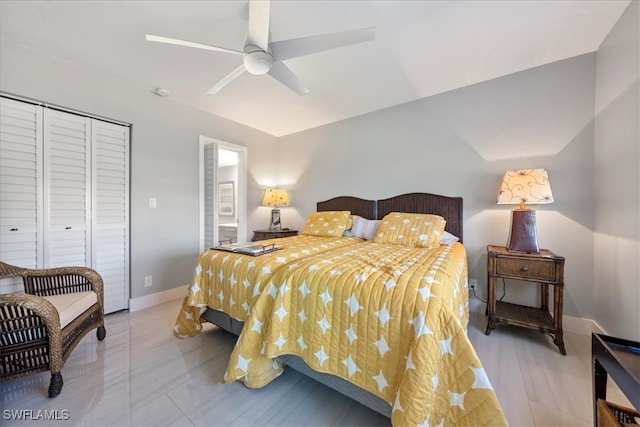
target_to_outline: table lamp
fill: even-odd
[[[520,204],[519,209],[512,210],[511,229],[508,250],[514,252],[539,253],[539,249],[536,229],[535,210],[525,208],[525,204],[546,204],[554,202],[546,169],[529,169],[527,170],[510,170],[505,173],[499,188],[497,204]]]
[[[282,228],[281,224],[280,211],[279,207],[288,206],[290,205],[289,196],[287,191],[283,189],[266,189],[264,193],[261,205],[264,206],[275,207],[272,210],[271,217],[270,230],[281,230]]]

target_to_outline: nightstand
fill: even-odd
[[[562,321],[564,275],[564,258],[544,249],[537,254],[529,253],[509,252],[505,247],[488,245],[487,249],[488,255],[488,299],[487,310],[488,320],[486,336],[499,324],[519,326],[537,330],[552,336],[554,344],[558,347],[561,354],[566,355],[563,339]],[[524,282],[534,282],[540,284],[541,307],[534,307],[510,303],[496,300],[496,278],[509,279]],[[553,299],[553,315],[549,311],[549,286],[553,286],[554,290]]]
[[[267,229],[263,230],[254,230],[254,235],[251,241],[257,241],[276,238],[281,238],[285,237],[294,236],[298,234],[298,230],[282,229],[284,230],[272,230]]]

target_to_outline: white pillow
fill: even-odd
[[[450,245],[454,243],[459,241],[458,237],[446,231],[444,231],[441,240],[441,244],[448,245]]]
[[[357,237],[363,238],[369,240],[373,239],[381,221],[379,220],[369,220],[359,216],[353,214],[353,224],[351,230],[351,235]]]

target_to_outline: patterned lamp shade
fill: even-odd
[[[504,176],[500,185],[497,200],[497,204],[520,204],[523,209],[525,204],[548,204],[554,201],[546,169],[530,169],[524,170],[507,171]]]
[[[500,185],[497,200],[497,204],[520,204],[519,209],[513,210],[508,250],[514,252],[539,253],[536,227],[535,210],[525,209],[525,203],[532,204],[546,204],[554,202],[546,169],[531,169],[526,170],[507,171],[504,176]]]
[[[289,196],[287,191],[283,189],[266,189],[261,204],[262,206],[277,207],[290,206]]]

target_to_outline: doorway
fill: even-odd
[[[246,183],[247,177],[246,168],[247,148],[242,146],[203,136],[200,136],[200,178],[199,182],[200,202],[200,248],[200,252],[224,243],[246,242]]]

